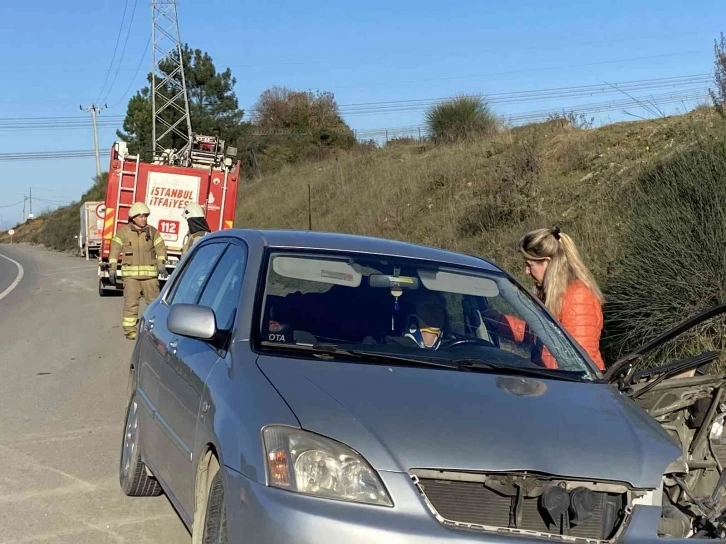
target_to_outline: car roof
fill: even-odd
[[[460,266],[470,267],[492,271],[502,271],[499,267],[482,258],[410,243],[380,238],[356,235],[313,231],[284,230],[231,229],[225,232],[230,233],[237,230],[241,233],[253,231],[262,237],[266,246],[273,248],[288,248],[316,250],[347,251],[366,254],[380,254],[399,257],[418,259]]]

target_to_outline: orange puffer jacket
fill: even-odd
[[[600,370],[604,370],[604,363],[599,349],[600,339],[604,321],[600,302],[593,292],[580,280],[574,280],[565,291],[560,315],[556,316],[558,320],[570,334],[584,349]]]
[[[569,285],[564,294],[562,308],[559,315],[555,316],[568,332],[584,349],[599,369],[604,370],[604,362],[600,353],[599,346],[601,333],[603,326],[603,315],[600,303],[594,293],[580,280],[575,280]],[[510,316],[500,316],[504,319],[500,324],[502,331],[518,342],[533,342],[534,339],[524,321]],[[557,368],[557,362],[545,347],[541,355],[542,363],[548,368]]]

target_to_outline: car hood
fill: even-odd
[[[304,429],[324,435],[344,443],[361,453],[376,470],[403,472],[421,468],[467,471],[530,471],[566,477],[627,482],[638,488],[655,488],[659,486],[666,466],[679,457],[680,451],[656,421],[609,385],[528,378],[471,372],[261,356],[258,365],[286,401]]]

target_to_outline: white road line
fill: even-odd
[[[20,263],[0,253],[0,257],[1,257],[7,260],[16,265],[18,270],[18,274],[16,278],[10,286],[3,291],[0,295],[0,301],[12,292],[22,280],[24,276],[24,269]]]

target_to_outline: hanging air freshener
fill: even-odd
[[[394,305],[394,314],[392,314],[392,331],[395,330],[395,314],[400,308],[398,299],[403,293],[402,288],[398,285],[394,284],[391,288],[391,295],[395,298]]]

